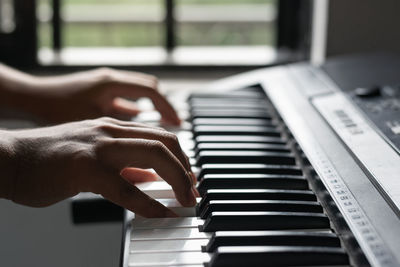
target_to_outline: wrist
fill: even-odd
[[[14,180],[16,175],[17,167],[17,162],[15,154],[14,137],[7,131],[0,130],[0,174],[1,172],[0,179],[0,198],[12,199],[14,188]]]
[[[4,87],[0,88],[0,105],[4,108],[21,112],[26,115],[28,119],[32,119],[39,122],[42,120],[46,120],[45,115],[49,105],[50,101],[47,101],[46,96],[42,91],[43,90],[38,90],[35,84],[26,84],[20,84],[18,88],[8,88]]]
[[[37,113],[37,109],[43,105],[42,97],[42,93],[38,85],[40,85],[39,78],[10,68],[4,65],[0,64],[0,105],[4,107],[19,110],[30,113]]]

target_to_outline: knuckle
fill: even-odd
[[[164,131],[161,133],[163,137],[169,144],[174,145],[174,146],[179,144],[179,141],[177,135],[173,133],[165,131]]]
[[[109,122],[107,121],[112,121],[112,118],[107,116],[102,116],[104,117],[101,117],[95,120],[100,121],[104,121]]]
[[[156,140],[151,140],[153,141],[149,141],[149,145],[151,149],[152,149],[155,154],[164,155],[166,154],[168,150],[166,146],[160,141]]]
[[[105,121],[101,121],[92,128],[94,128],[94,132],[99,134],[101,136],[103,135],[107,135],[114,130],[115,130],[115,126],[111,124],[108,122]]]
[[[98,81],[98,82],[103,83],[111,82],[115,80],[115,70],[110,68],[104,67],[103,67],[95,70],[96,77]]]
[[[157,140],[153,140],[151,141],[150,142],[151,145],[150,150],[154,157],[159,158],[157,159],[167,162],[171,162],[171,164],[174,160],[172,155],[169,149],[163,142]]]
[[[176,134],[168,132],[163,133],[165,134],[167,141],[167,143],[175,153],[181,153],[182,150],[180,145],[179,140]]]
[[[117,124],[119,121],[117,119],[106,116],[104,116],[99,118],[96,120],[100,123],[102,123]]]

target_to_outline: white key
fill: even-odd
[[[133,230],[147,229],[176,228],[196,228],[204,223],[204,220],[200,219],[196,217],[182,217],[178,218],[136,218],[130,222]]]
[[[185,154],[190,158],[191,158],[195,157],[195,152],[192,150],[185,150]]]
[[[194,165],[192,166],[196,165],[197,160],[194,158],[189,158],[189,161],[190,165]]]
[[[130,253],[139,253],[162,252],[201,252],[201,246],[207,245],[209,239],[198,239],[188,240],[182,239],[184,240],[166,240],[160,241],[156,240],[152,241],[136,241],[130,243]]]
[[[181,217],[196,217],[196,211],[194,207],[184,207],[175,199],[169,198],[171,199],[155,199],[163,205],[167,207],[173,211]],[[196,199],[197,203],[199,203],[201,201],[201,197]],[[145,218],[139,215],[136,215],[135,218]]]
[[[185,123],[181,126],[179,131],[174,131],[178,138],[178,140],[185,140],[194,142],[193,139],[193,134],[191,131],[192,126],[191,125],[190,123],[184,122]]]
[[[175,196],[171,186],[167,183],[164,181],[155,181],[153,182],[144,182],[135,184],[139,189],[148,195],[153,198],[175,198]]]
[[[205,262],[209,262],[211,257],[208,253],[194,252],[184,252],[180,253],[173,252],[169,253],[135,253],[129,255],[129,261],[128,266],[132,267],[147,266],[169,266],[173,265],[180,266],[201,264]]]
[[[202,169],[196,166],[192,166],[192,169],[193,173],[197,176],[200,172],[201,170]]]
[[[181,240],[205,239],[210,238],[212,233],[199,232],[199,228],[166,228],[162,229],[151,229],[131,230],[131,242],[135,242],[139,240],[145,241],[156,240],[162,241],[170,239]]]
[[[156,200],[173,211],[181,217],[196,217],[196,211],[194,207],[184,207],[175,199],[158,199]],[[198,204],[202,198],[196,198]]]
[[[189,111],[185,110],[179,110],[178,113],[179,118],[184,121],[189,120],[187,119],[191,116],[190,115]]]
[[[161,115],[156,111],[147,111],[143,112],[140,112],[133,120],[133,121],[143,123],[155,122],[159,122],[161,118]]]

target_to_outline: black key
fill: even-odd
[[[264,94],[265,94],[262,87],[261,86],[256,84],[257,85],[253,85],[251,86],[245,87],[235,90],[236,91],[244,91],[248,92],[249,91],[254,92],[258,92]]]
[[[349,265],[349,260],[347,255],[343,249],[331,247],[313,247],[279,246],[256,246],[240,247],[228,246],[226,247],[219,247],[213,255],[210,262],[207,266],[212,267],[239,266],[237,267],[248,266],[256,267],[261,266],[312,266]]]
[[[235,118],[230,119],[226,118],[227,119],[211,118],[203,119],[199,118],[201,119],[195,119],[191,122],[194,126],[203,125],[229,125],[233,126],[238,125],[245,126],[249,125],[250,126],[274,126],[275,124],[269,119],[233,119]]]
[[[262,119],[267,118],[271,118],[271,114],[269,112],[256,110],[246,110],[246,111],[231,109],[233,110],[208,109],[210,110],[202,111],[195,111],[191,112],[191,117],[192,119],[201,118],[252,118]]]
[[[193,129],[194,136],[209,135],[247,135],[272,136],[277,136],[277,137],[281,136],[281,132],[274,127],[258,126],[212,126],[203,125],[199,126],[195,126]]]
[[[229,91],[231,92],[223,93],[225,92],[219,93],[194,93],[189,96],[188,100],[191,101],[197,99],[220,99],[218,98],[227,99],[265,99],[266,97],[265,93],[250,91]]]
[[[238,105],[258,106],[262,106],[265,108],[270,109],[272,105],[263,99],[248,98],[244,99],[236,98],[228,98],[224,99],[220,98],[197,98],[192,100],[189,103],[189,108],[193,108],[197,105],[209,105],[216,106],[221,105],[225,107],[223,108],[230,108],[235,107]]]
[[[256,164],[204,164],[201,169],[197,177],[200,181],[206,174],[230,174],[251,173],[272,174],[298,175],[303,175],[301,168],[297,166],[293,165],[278,165]]]
[[[280,175],[258,174],[208,174],[203,177],[198,186],[199,193],[202,195],[209,189],[281,189],[304,190],[309,189],[307,180],[303,176],[289,175]]]
[[[209,232],[224,231],[264,230],[285,230],[294,229],[292,230],[301,229],[326,229],[330,228],[329,218],[325,214],[319,213],[288,212],[287,212],[212,212],[205,221],[203,225],[199,226],[200,231]]]
[[[205,252],[214,252],[218,247],[225,246],[311,246],[334,247],[340,247],[340,240],[334,233],[316,232],[306,232],[284,231],[220,231],[213,234],[207,245],[201,249]]]
[[[284,152],[289,153],[292,151],[287,146],[279,144],[252,143],[201,143],[197,145],[195,149],[197,153],[200,151],[206,150],[211,151],[218,150],[223,151],[230,150],[253,151],[261,151],[280,152]]]
[[[279,137],[262,136],[250,135],[228,135],[224,136],[216,135],[207,135],[205,136],[199,136],[195,138],[196,143],[251,143],[261,143],[282,144],[287,144],[284,140]]]
[[[203,210],[199,210],[199,215],[202,219],[206,219],[212,212],[223,211],[278,211],[285,212],[283,211],[294,212],[303,212],[322,213],[323,211],[322,206],[317,202],[306,201],[270,200],[212,200],[205,205]]]
[[[197,158],[197,165],[200,166],[203,164],[212,163],[255,163],[274,164],[291,165],[295,165],[296,161],[293,155],[289,153],[277,152],[253,151],[200,151]]]
[[[268,108],[268,106],[267,102],[263,101],[245,101],[241,102],[235,101],[236,102],[219,100],[217,101],[195,101],[195,100],[191,102],[190,108],[191,110],[214,109],[229,109],[233,107],[240,109],[260,109],[264,110]]]
[[[316,197],[314,193],[310,190],[291,190],[257,189],[209,189],[203,197],[200,202],[196,207],[197,211],[203,210],[205,206],[209,201],[214,200],[287,200],[310,201],[316,201]]]

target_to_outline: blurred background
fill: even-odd
[[[300,50],[308,46],[309,40],[311,1],[267,0],[101,0],[1,0],[0,5],[0,46],[3,48],[0,53],[0,59],[13,65],[25,67],[50,66],[94,66],[103,65],[126,66],[263,66],[285,61],[304,59],[304,53]]]
[[[189,67],[203,70],[212,67],[223,71],[235,69],[237,72],[255,68],[310,59],[317,49],[321,57],[358,52],[381,51],[398,51],[400,46],[400,34],[395,25],[399,25],[399,1],[393,0],[378,1],[370,0],[339,1],[285,0],[96,0],[0,0],[0,60],[16,67],[34,70],[43,69],[47,71],[64,70],[106,65],[110,66],[153,71],[157,69],[168,70],[175,70]]]
[[[63,41],[63,47],[162,47],[166,38],[164,28],[165,7],[164,0],[66,0],[62,1]],[[179,0],[174,3],[174,17],[176,21],[176,29],[174,36],[177,46],[275,46],[276,32],[275,28],[277,5],[275,0]],[[37,15],[39,23],[39,48],[50,48],[52,44],[51,36],[52,20],[52,0],[38,0]]]
[[[156,0],[103,0],[99,1],[91,0],[63,0],[55,5],[59,8],[54,10],[54,0],[38,0],[36,13],[38,24],[38,42],[39,60],[45,64],[51,64],[54,60],[54,53],[51,49],[55,42],[59,44],[56,49],[64,49],[63,59],[68,63],[83,64],[97,63],[110,64],[162,64],[166,63],[191,64],[244,64],[263,63],[273,60],[276,39],[277,2],[273,0],[178,0],[174,1]],[[97,53],[107,56],[101,59],[93,60]],[[58,18],[60,23],[54,24],[54,16],[55,12]],[[54,30],[59,31],[58,35],[54,36]],[[247,52],[248,56],[237,56]]]

